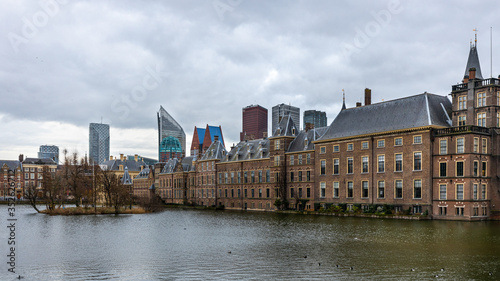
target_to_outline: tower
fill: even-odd
[[[157,114],[158,126],[158,136],[159,158],[159,162],[164,162],[173,157],[169,156],[184,157],[186,153],[186,137],[184,132],[182,128],[172,116],[160,105],[160,109]]]
[[[240,134],[240,141],[247,140],[264,138],[267,134],[268,128],[268,110],[260,105],[250,105],[242,109],[242,131]]]
[[[272,108],[272,130],[271,135],[273,135],[278,127],[279,124],[282,118],[287,115],[290,115],[294,123],[298,126],[300,126],[300,108],[289,105],[283,104],[284,103],[277,105]]]
[[[110,143],[109,124],[95,123],[89,123],[89,153],[90,159],[96,163],[101,164],[109,159],[110,151]]]

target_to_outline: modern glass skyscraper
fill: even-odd
[[[110,141],[109,124],[95,123],[90,123],[89,128],[89,156],[91,160],[98,164],[101,164],[108,160],[110,155]]]
[[[41,145],[39,149],[38,156],[38,158],[45,159],[52,159],[57,163],[59,163],[59,150],[58,146],[52,145]]]
[[[160,105],[160,109],[157,114],[158,122],[158,132],[159,162],[165,162],[172,158],[176,158],[185,157],[186,151],[186,137],[185,133],[182,128],[164,108]]]
[[[315,128],[326,127],[327,125],[327,121],[326,112],[319,111],[315,110],[308,110],[304,112],[303,122],[303,126],[304,130],[306,128],[306,124],[312,124]]]
[[[290,115],[293,121],[296,125],[297,127],[300,126],[300,108],[289,105],[283,104],[284,103],[277,105],[272,108],[272,132],[269,134],[273,135],[276,129],[277,129],[282,117],[286,115]]]

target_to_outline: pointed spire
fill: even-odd
[[[343,95],[343,101],[342,110],[346,109],[345,100],[345,94],[344,89],[342,89]]]
[[[477,29],[474,29],[475,33],[475,40],[474,44],[470,43],[470,50],[468,59],[464,75],[464,79],[469,77],[469,71],[471,68],[475,68],[476,72],[475,73],[475,78],[479,79],[483,79],[481,71],[480,64],[477,51]]]

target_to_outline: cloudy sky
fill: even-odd
[[[186,0],[131,1],[3,0],[0,15],[0,159],[17,159],[19,154],[35,158],[40,144],[51,144],[83,154],[88,151],[88,125],[92,122],[108,123],[111,127],[111,155],[134,154],[157,158],[157,128],[156,113],[161,105],[183,126],[190,146],[194,126],[221,125],[227,145],[238,142],[241,129],[241,108],[251,104],[258,104],[270,110],[275,104],[286,103],[299,107],[301,111],[313,109],[326,111],[329,124],[342,106],[342,88],[346,93],[346,104],[350,108],[363,99],[363,89],[372,88],[372,103],[428,92],[445,96],[463,78],[470,40],[474,38],[473,28],[478,28],[478,49],[484,78],[490,76],[490,26],[493,31],[493,76],[498,77],[500,60],[500,29],[498,18],[500,7],[497,1],[326,1]]]

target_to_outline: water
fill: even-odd
[[[161,213],[138,215],[68,216],[49,216],[37,214],[28,206],[17,206],[16,250],[17,264],[15,275],[7,271],[7,234],[6,227],[0,229],[0,248],[3,261],[0,270],[0,280],[13,280],[20,274],[27,280],[308,280],[364,279],[423,280],[436,279],[473,280],[500,280],[500,222],[488,222],[408,221],[265,213],[183,210],[167,210]],[[0,206],[0,217],[3,224],[7,224],[7,206]]]

